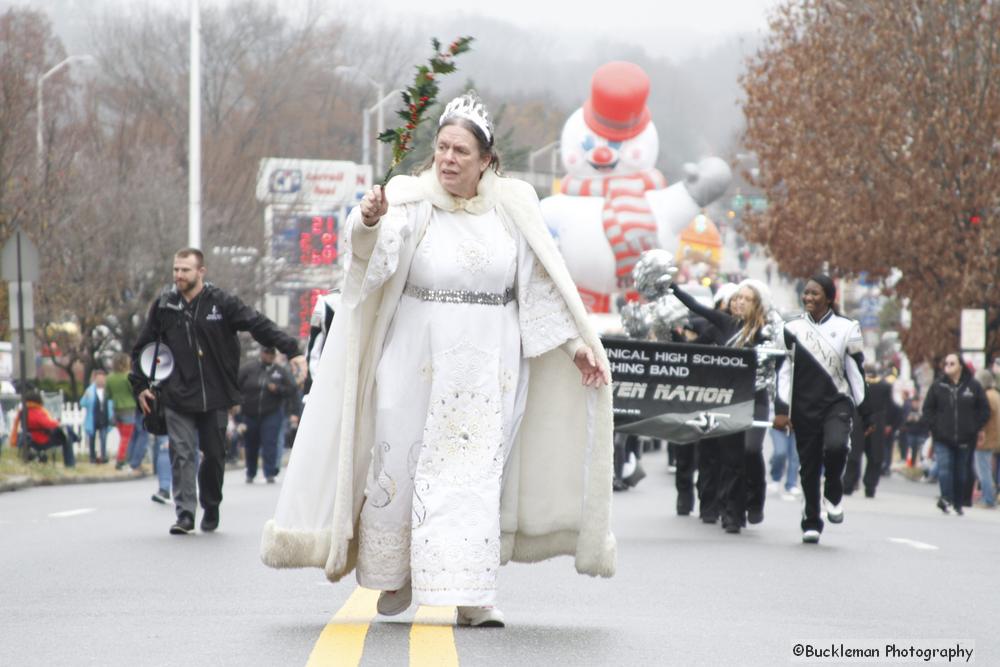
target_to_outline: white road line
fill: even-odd
[[[96,508],[83,508],[77,509],[48,514],[49,518],[66,518],[90,513],[96,511]]]
[[[939,547],[931,544],[906,538],[897,538],[888,538],[890,542],[901,544],[912,547],[919,550],[938,550]]]

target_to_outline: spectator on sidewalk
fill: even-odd
[[[893,459],[900,428],[902,424],[902,405],[896,401],[894,393],[894,384],[897,378],[891,369],[883,376],[890,388],[890,394],[886,409],[886,421],[884,441],[884,454],[882,464],[882,476],[890,476]]]
[[[169,438],[165,435],[156,435],[143,431],[145,438],[152,438],[151,455],[154,473],[157,477],[158,487],[150,499],[158,503],[165,504],[171,501],[172,475],[169,450]]]
[[[131,462],[136,445],[135,431],[137,407],[128,379],[128,373],[130,362],[127,354],[120,353],[114,357],[113,372],[107,376],[106,383],[107,396],[114,406],[114,419],[119,435],[119,447],[116,465],[116,469],[122,469],[127,462]],[[139,462],[145,454],[145,439],[142,438],[142,450]],[[131,468],[138,469],[140,464],[134,464]]]
[[[921,420],[921,404],[919,396],[915,395],[905,399],[902,411],[902,422],[900,428],[900,450],[901,458],[907,467],[913,467],[919,465],[921,452],[924,443],[928,437],[929,433],[925,424]]]
[[[263,459],[263,471],[267,483],[274,483],[278,472],[278,456],[283,447],[279,447],[279,440],[285,415],[283,407],[286,400],[296,392],[296,381],[287,369],[276,363],[276,351],[274,347],[265,346],[260,349],[259,360],[246,364],[239,369],[238,384],[242,396],[241,409],[247,427],[244,435],[246,458],[246,482],[252,483],[257,473],[259,459]]]
[[[296,383],[293,391],[285,400],[282,407],[283,417],[278,439],[277,464],[277,470],[279,474],[284,462],[284,450],[292,448],[304,405],[303,384]]]
[[[89,459],[91,463],[107,463],[107,437],[113,422],[114,414],[114,405],[109,396],[106,387],[106,372],[102,369],[94,369],[91,373],[91,383],[85,391],[80,404],[86,411],[84,430],[87,440],[89,452]],[[126,441],[119,443],[119,453],[126,445]],[[100,446],[100,456],[97,455],[97,442]]]
[[[242,413],[240,404],[229,408],[226,431],[226,464],[238,464],[240,460],[240,450],[245,451],[245,437],[246,428],[245,419]]]
[[[133,471],[140,471],[150,445],[150,437],[154,440],[159,439],[164,443],[163,448],[164,457],[168,455],[166,445],[167,437],[148,434],[143,423],[143,414],[139,408],[132,393],[128,373],[130,366],[130,357],[123,353],[115,358],[115,372],[108,376],[107,383],[109,394],[114,401],[116,420],[120,435],[119,458],[115,467],[121,469],[127,463]],[[170,474],[167,470],[165,487],[162,474],[160,474],[160,485],[153,497],[153,501],[165,503],[170,500]],[[154,446],[152,453],[152,465],[154,473],[164,473],[157,463],[158,447]],[[120,458],[124,449],[125,459]]]
[[[182,535],[194,532],[195,512],[199,502],[203,509],[201,531],[210,532],[218,528],[225,464],[225,432],[228,408],[240,401],[237,377],[240,354],[238,332],[247,331],[261,345],[278,347],[291,358],[293,365],[305,375],[305,361],[295,340],[283,332],[271,321],[233,295],[205,282],[204,254],[198,249],[184,247],[175,254],[173,264],[174,288],[165,290],[150,306],[145,324],[132,351],[131,383],[143,413],[148,415],[157,399],[163,402],[167,426],[177,520],[170,528],[170,534]],[[158,340],[171,350],[174,369],[154,394],[140,364],[140,355],[147,345]],[[196,451],[202,452],[199,465]]]
[[[990,371],[983,369],[974,375],[984,389],[990,411],[990,416],[979,437],[975,454],[976,474],[981,490],[980,506],[993,509],[996,505],[996,490],[992,464],[994,456],[1000,449],[1000,394],[996,387],[996,379]]]
[[[798,486],[798,479],[799,459],[796,447],[795,433],[790,429],[781,430],[771,427],[769,431],[772,444],[772,455],[770,461],[771,483],[770,488],[775,491],[782,491],[782,500],[793,500],[802,494]]]
[[[64,428],[43,406],[40,392],[34,388],[27,388],[24,394],[24,399],[27,410],[27,430],[30,440],[31,451],[29,455],[29,460],[37,455],[40,460],[46,460],[46,450],[58,447],[62,449],[64,466],[68,468],[75,468],[75,455],[73,447],[78,438],[72,431]],[[21,420],[21,410],[13,420],[10,439],[12,446],[17,446]]]
[[[990,418],[990,409],[985,393],[968,368],[964,364],[959,353],[953,351],[944,358],[941,375],[930,386],[923,407],[922,421],[930,428],[934,443],[934,455],[937,462],[940,495],[936,506],[947,515],[953,510],[961,516],[965,484],[971,457],[981,431]]]
[[[845,495],[851,495],[857,487],[859,480],[863,483],[865,497],[874,498],[883,469],[883,459],[886,454],[885,441],[891,429],[888,423],[892,392],[891,386],[879,372],[877,365],[873,362],[866,362],[864,366],[865,378],[867,385],[867,405],[873,429],[857,433],[857,447],[852,446],[845,470],[843,482]],[[862,455],[865,459],[864,475],[860,474]]]

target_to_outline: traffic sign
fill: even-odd
[[[19,230],[8,239],[0,253],[0,278],[6,281],[13,282],[20,280],[24,282],[38,282],[39,276],[39,254],[37,248],[27,235]],[[18,250],[20,250],[20,277],[18,273]]]

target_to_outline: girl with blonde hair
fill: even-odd
[[[738,534],[747,523],[756,524],[763,521],[763,510],[766,492],[765,464],[763,456],[763,444],[765,429],[756,427],[743,432],[726,435],[718,438],[719,453],[721,465],[718,499],[723,528],[727,533]],[[718,329],[726,346],[743,348],[760,346],[766,342],[762,332],[768,321],[767,315],[771,306],[770,290],[763,282],[747,278],[739,284],[730,302],[731,314],[706,307],[676,285],[671,286],[675,295],[688,309],[709,321]],[[770,399],[766,388],[755,392],[754,421],[765,421],[769,419]]]

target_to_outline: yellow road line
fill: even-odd
[[[417,611],[411,628],[410,637],[409,663],[411,667],[424,667],[432,665],[436,667],[457,667],[459,663],[454,639],[453,624],[455,617],[455,607],[436,607],[420,606]]]
[[[326,626],[317,641],[308,659],[307,667],[356,667],[360,662],[363,652],[365,640],[370,623],[377,613],[376,607],[379,591],[358,587]]]

